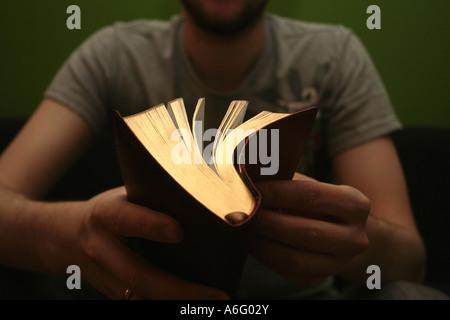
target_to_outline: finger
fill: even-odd
[[[303,250],[327,254],[340,255],[355,255],[364,251],[368,244],[368,239],[364,228],[352,225],[337,224],[332,222],[319,220],[265,209],[261,209],[258,213],[255,230],[260,235],[292,247]]]
[[[287,209],[293,212],[306,212],[321,213],[339,220],[350,221],[357,220],[365,222],[369,212],[370,206],[368,198],[356,189],[348,186],[340,186],[313,181],[301,180],[293,181],[275,181],[258,183],[257,187],[262,196],[262,206],[266,207]]]
[[[148,261],[141,257],[121,243],[118,238],[112,237],[107,241],[104,239],[100,241],[92,241],[88,250],[88,254],[92,261],[103,268],[109,274],[118,279],[117,283],[108,287],[117,291],[116,297],[120,299],[125,289],[129,289],[133,291],[136,297],[141,297],[147,299],[166,299],[170,300],[187,299],[227,299],[226,294],[221,290],[186,281],[176,276],[158,269],[151,265]]]
[[[94,261],[90,261],[84,265],[82,274],[85,279],[100,292],[107,298],[117,300],[121,299],[125,300],[125,294],[126,290],[131,290],[131,294],[126,300],[140,300],[145,299],[127,287],[127,285],[122,283],[121,279],[113,275],[106,269]]]
[[[308,287],[317,283],[321,280],[331,275],[337,274],[341,271],[346,260],[340,259],[332,255],[318,253],[295,249],[291,247],[283,245],[275,241],[262,237],[256,236],[250,243],[250,253],[261,262],[280,274],[293,284],[300,286],[304,286]]]
[[[87,281],[107,298],[116,300],[125,298],[123,296],[124,292],[125,294],[126,287],[121,281],[120,279],[113,275],[107,270],[95,262],[90,261],[82,266],[82,275]],[[139,297],[133,294],[130,298],[134,299],[138,299]]]
[[[92,222],[96,225],[110,231],[115,234],[127,237],[138,237],[160,242],[177,243],[181,241],[183,237],[183,230],[180,224],[174,219],[167,215],[132,203],[128,201],[124,193],[115,193],[100,200],[96,203],[91,216]]]

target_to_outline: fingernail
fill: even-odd
[[[225,218],[231,225],[238,225],[246,220],[248,216],[244,213],[242,212],[233,212],[226,215]]]

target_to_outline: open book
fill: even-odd
[[[259,180],[278,179],[292,179],[312,127],[318,109],[312,108],[291,114],[264,111],[243,123],[248,101],[232,101],[218,129],[203,130],[205,110],[205,99],[199,99],[191,123],[187,118],[182,98],[170,102],[167,107],[162,104],[134,115],[123,117],[115,110],[114,117],[114,127],[118,159],[128,197],[130,201],[170,215],[177,219],[184,228],[185,236],[181,244],[164,244],[138,239],[136,248],[154,264],[189,280],[221,288],[232,296],[236,292],[246,255],[246,245],[251,227],[260,204],[260,194],[253,184]]]

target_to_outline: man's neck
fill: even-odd
[[[234,36],[222,37],[208,33],[196,26],[189,15],[185,13],[185,45],[189,58],[196,73],[206,86],[216,91],[224,93],[229,93],[238,89],[253,66],[264,46],[264,18],[262,17],[247,29]]]

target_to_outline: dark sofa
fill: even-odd
[[[418,227],[422,234],[427,248],[428,261],[426,281],[450,295],[450,128],[414,127],[407,127],[403,130],[393,135],[394,141],[397,147],[406,176],[411,201]]]
[[[450,295],[450,128],[412,127],[407,127],[393,135],[406,174],[411,200],[418,226],[423,235],[427,247],[428,257],[426,282]],[[115,156],[112,146],[112,139],[107,139],[91,150],[52,190],[48,196],[48,200],[73,199],[86,199],[107,189],[121,185],[121,181]],[[87,284],[83,284],[85,290],[71,292],[65,288],[65,277],[46,276],[5,268],[0,268],[0,299],[40,299],[103,298]],[[0,151],[4,149],[24,123],[24,119],[0,119]]]

